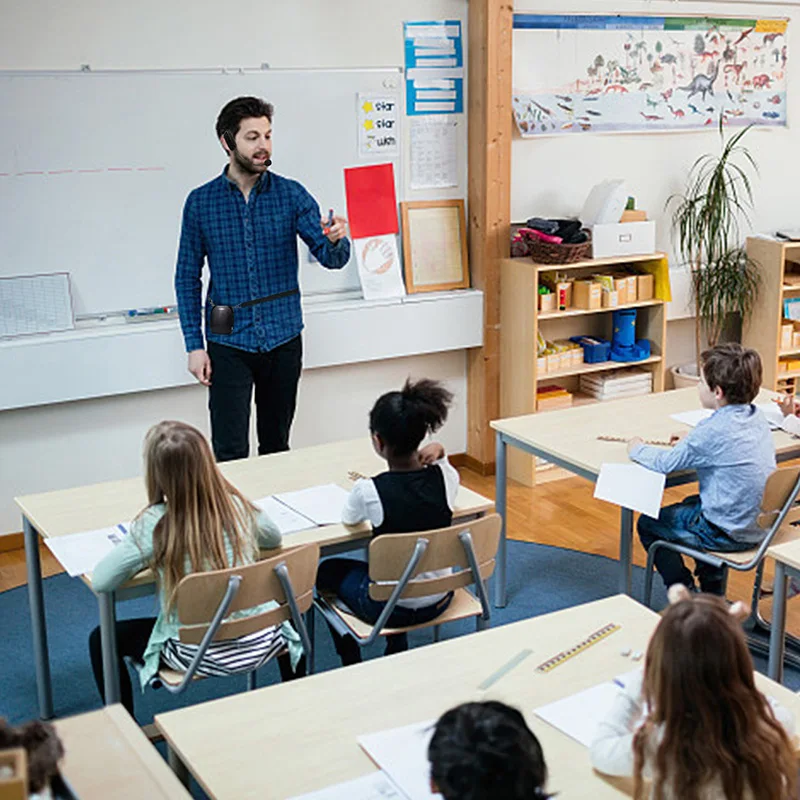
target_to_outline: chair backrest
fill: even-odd
[[[771,527],[786,505],[794,503],[797,492],[796,486],[800,477],[800,466],[778,468],[768,477],[761,503],[761,510],[756,523],[765,530]]]
[[[428,545],[412,576],[457,566],[461,571],[442,577],[417,580],[408,583],[400,597],[412,598],[452,591],[473,584],[474,580],[466,550],[458,536],[469,531],[481,579],[485,580],[491,576],[494,570],[496,553],[498,548],[502,521],[498,514],[492,514],[471,521],[440,529],[402,534],[384,534],[373,539],[369,547],[369,575],[372,581],[369,591],[371,599],[387,601],[415,551],[418,540],[423,539],[428,540]]]
[[[233,639],[291,619],[292,612],[276,568],[285,565],[299,612],[304,614],[313,603],[313,592],[319,559],[319,545],[309,544],[291,548],[285,548],[273,557],[248,565],[188,575],[181,580],[176,590],[176,605],[180,628],[180,640],[185,643],[199,644],[227,590],[230,576],[241,576],[241,583],[228,610],[228,614],[258,606],[269,601],[277,603],[278,607],[255,615],[222,621],[213,641]]]

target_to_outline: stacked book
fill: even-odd
[[[580,376],[580,389],[582,393],[587,394],[599,400],[607,400],[648,394],[652,392],[653,376],[651,372],[637,368],[625,368],[602,373],[591,373]]]

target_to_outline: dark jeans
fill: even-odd
[[[324,593],[332,593],[342,600],[359,619],[374,625],[387,603],[373,600],[369,595],[368,563],[346,558],[329,558],[320,563],[317,576],[317,589]],[[387,627],[404,627],[430,622],[447,609],[453,597],[451,593],[434,605],[417,609],[396,606],[387,621]],[[336,649],[344,665],[359,663],[361,659],[361,648],[351,635],[342,636],[331,628]],[[408,642],[406,632],[387,636],[385,655],[408,650]]]
[[[686,498],[683,502],[663,507],[657,520],[641,514],[638,523],[638,534],[643,545],[647,551],[652,543],[658,539],[685,545],[697,549],[727,552],[750,550],[754,545],[735,541],[725,531],[709,522],[702,514],[699,495]],[[681,554],[660,548],[655,559],[655,565],[667,587],[679,582],[693,589],[695,582],[691,572],[685,565]],[[702,592],[723,594],[724,570],[696,560],[695,574],[699,579]]]
[[[254,353],[208,341],[208,351],[212,369],[209,402],[213,451],[218,462],[249,457],[249,432],[251,405],[254,386],[259,455],[288,450],[290,430],[295,411],[298,385],[302,367],[302,341],[300,335],[268,352]]]
[[[140,661],[143,656],[156,620],[152,618],[137,618],[126,620],[118,620],[116,624],[117,654],[117,667],[119,675],[121,703],[132,716],[134,716],[133,694],[129,671],[123,659],[127,656]],[[105,703],[100,627],[96,627],[91,633],[89,639],[89,650],[94,677],[101,697]],[[292,672],[289,655],[285,653],[277,657],[282,681],[291,680],[305,675],[305,655],[301,658],[296,670]]]

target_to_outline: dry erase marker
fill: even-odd
[[[329,215],[328,220],[326,226],[323,230],[324,235],[329,235],[330,230],[334,223],[334,212],[332,208],[329,211]]]

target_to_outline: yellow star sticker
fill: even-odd
[[[365,120],[364,122],[364,126],[365,130],[371,130],[374,128],[374,124],[372,120]]]
[[[371,101],[365,101],[362,107],[363,110],[366,114],[375,110]]]

